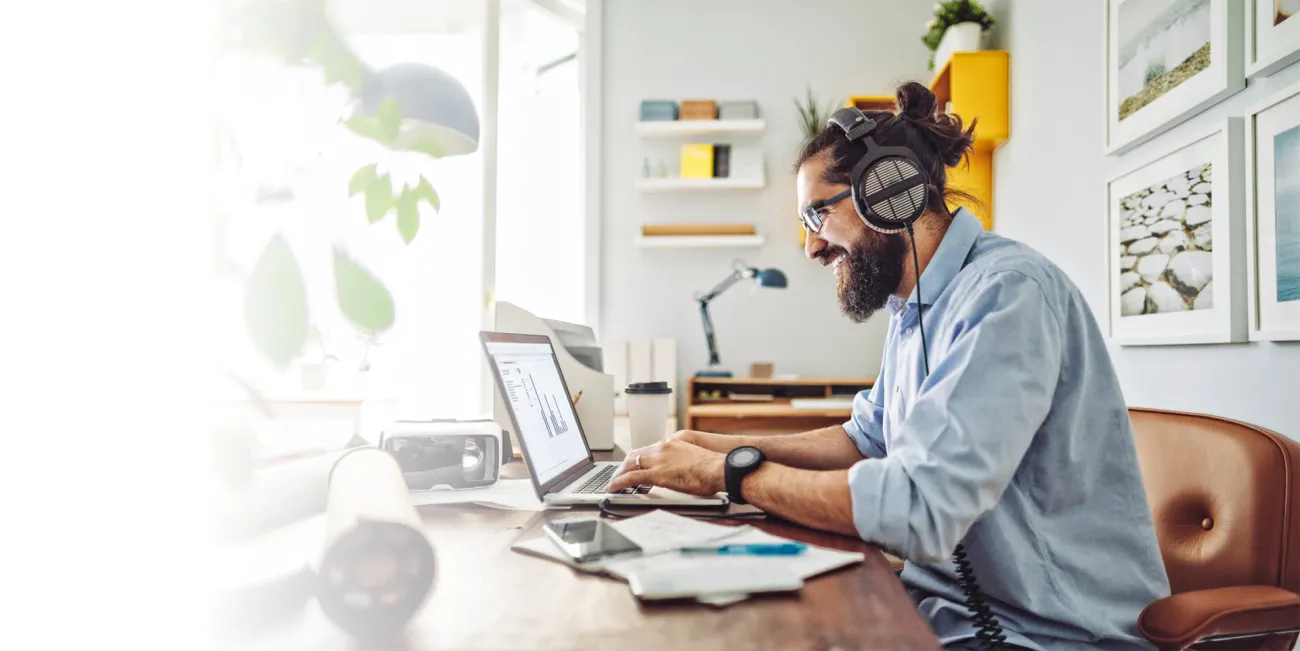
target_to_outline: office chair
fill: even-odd
[[[1300,444],[1268,429],[1214,416],[1139,408],[1129,409],[1141,469],[1172,594],[1151,604],[1139,616],[1141,634],[1162,650],[1192,648],[1264,651],[1291,651],[1300,630]]]

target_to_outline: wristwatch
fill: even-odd
[[[759,468],[766,458],[759,448],[751,446],[742,446],[734,449],[726,455],[724,466],[724,479],[725,487],[731,502],[741,504],[747,504],[742,496],[741,486],[745,477]]]

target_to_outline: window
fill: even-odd
[[[307,283],[311,323],[320,334],[289,369],[272,369],[249,345],[239,308],[229,310],[226,332],[234,333],[223,358],[271,395],[331,395],[401,404],[408,415],[481,416],[491,385],[483,381],[483,355],[477,343],[489,295],[509,300],[546,317],[582,322],[591,311],[587,279],[591,274],[584,189],[583,88],[578,60],[582,43],[570,4],[555,2],[567,19],[541,9],[531,0],[470,0],[435,3],[436,10],[410,7],[416,14],[367,10],[354,16],[345,40],[371,70],[406,61],[433,65],[460,80],[479,109],[482,135],[476,153],[434,160],[421,154],[393,152],[353,134],[338,123],[348,101],[344,91],[323,85],[318,72],[249,59],[229,62],[218,81],[221,100],[215,111],[239,163],[237,173],[224,176],[221,246],[229,266],[229,306],[240,306],[241,278],[248,274],[271,238],[279,234],[289,243]],[[409,245],[400,239],[392,212],[375,224],[367,223],[362,196],[347,197],[348,180],[359,167],[374,162],[391,173],[395,185],[421,174],[430,180],[440,197],[440,213],[422,207],[420,231]],[[340,311],[335,294],[333,252],[336,246],[388,287],[395,305],[395,325],[375,338],[362,337]],[[487,227],[485,193],[495,180],[495,228]],[[483,89],[494,82],[498,91],[495,113]]]

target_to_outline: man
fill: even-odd
[[[947,209],[946,168],[957,164],[971,145],[973,128],[963,132],[959,119],[935,113],[935,96],[917,83],[898,89],[898,113],[868,113],[878,126],[871,135],[880,146],[908,146],[928,174],[927,204],[912,234],[883,234],[868,227],[848,196],[849,173],[867,148],[834,126],[809,141],[798,159],[798,196],[808,231],[806,255],[833,269],[842,310],[859,323],[884,306],[891,316],[882,367],[873,389],[856,396],[851,419],[843,425],[795,435],[750,437],[683,431],[663,443],[631,452],[610,490],[648,483],[702,495],[726,491],[777,516],[812,527],[861,537],[906,559],[901,579],[946,648],[981,648],[952,556],[962,548],[1010,649],[1148,649],[1135,624],[1141,609],[1169,592],[1123,398],[1102,337],[1083,297],[1062,271],[1027,246],[987,232],[969,211]],[[752,472],[724,468],[726,453],[750,445],[763,452]]]

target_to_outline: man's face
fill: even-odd
[[[821,230],[816,234],[809,233],[805,247],[806,256],[832,268],[837,280],[837,293],[843,312],[855,322],[863,322],[885,305],[888,297],[896,291],[901,281],[904,261],[907,253],[905,238],[897,235],[886,235],[870,229],[857,214],[850,197],[824,208]],[[818,201],[828,199],[847,189],[847,185],[827,183],[821,179],[828,158],[825,154],[812,158],[799,168],[797,179],[797,190],[800,209]]]

